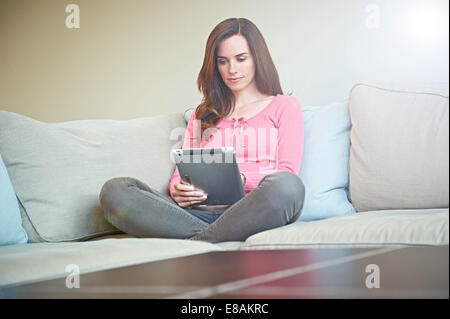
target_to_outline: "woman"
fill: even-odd
[[[204,97],[201,103],[192,114],[187,125],[183,148],[234,146],[246,196],[231,206],[225,207],[210,206],[205,209],[194,206],[206,200],[207,196],[203,191],[182,181],[176,168],[169,184],[170,199],[137,180],[132,178],[115,178],[105,183],[100,194],[100,201],[106,218],[119,229],[139,237],[185,238],[212,242],[243,241],[252,234],[294,222],[300,216],[304,197],[304,187],[299,175],[303,146],[303,124],[300,104],[295,97],[283,94],[276,69],[262,35],[252,22],[243,18],[230,18],[218,24],[208,38],[203,65],[198,78],[198,86]]]

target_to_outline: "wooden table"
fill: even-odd
[[[79,275],[79,288],[67,288],[66,284],[76,284],[74,278],[62,278],[25,285],[0,289],[1,297],[6,298],[136,298],[203,299],[208,298],[219,299],[320,298],[449,298],[449,246],[428,246],[402,247],[389,246],[382,248],[333,248],[278,250],[248,250],[213,252],[159,261]]]

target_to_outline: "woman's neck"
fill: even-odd
[[[234,93],[235,99],[235,105],[234,109],[237,110],[242,109],[257,103],[271,98],[272,96],[260,93],[256,88],[253,90],[248,90]]]
[[[235,110],[240,111],[238,110],[243,110],[249,108],[251,108],[259,103],[263,102],[264,101],[269,100],[273,98],[273,96],[269,96],[265,95],[264,96],[260,98],[242,105],[239,106],[239,105],[235,107]]]

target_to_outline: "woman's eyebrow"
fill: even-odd
[[[234,56],[237,57],[248,53],[246,52],[241,53]],[[221,56],[217,56],[217,58],[225,58],[227,57]]]

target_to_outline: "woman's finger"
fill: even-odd
[[[177,196],[177,202],[194,202],[192,201],[198,202],[202,202],[207,199],[206,198],[206,197],[188,197],[179,196],[178,198]]]
[[[179,196],[188,197],[192,197],[198,199],[203,197],[207,195],[206,194],[202,192],[198,191],[182,191],[184,192],[179,192]]]
[[[206,199],[207,198],[199,200],[196,198],[189,198],[181,197],[177,197],[174,199],[178,204],[180,206],[189,206],[194,204],[198,204],[204,202]]]
[[[205,193],[202,189],[198,188],[193,185],[189,184],[175,184],[175,189],[178,190],[185,192],[196,192]]]
[[[192,187],[194,186],[189,186],[181,184],[179,185],[175,184],[174,188],[174,192],[183,193],[183,196],[200,196],[204,194],[206,193],[202,190],[198,188]]]
[[[196,199],[200,199],[208,195],[202,191],[184,191],[174,190],[172,194],[176,197],[192,197]]]
[[[179,190],[186,191],[194,191],[195,189],[196,188],[192,185],[190,184],[186,184],[178,183],[174,185],[175,188]]]

